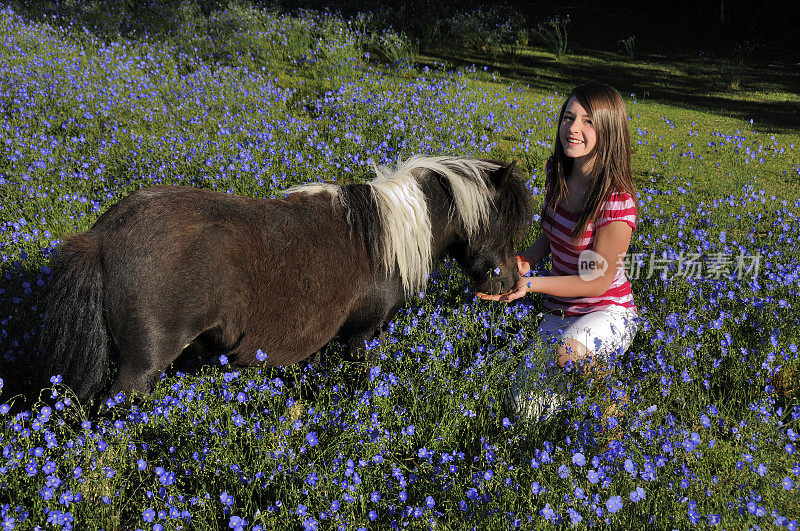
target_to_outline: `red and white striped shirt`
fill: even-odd
[[[601,207],[600,215],[594,223],[590,222],[582,239],[573,240],[571,234],[577,223],[579,215],[565,210],[560,204],[554,209],[549,206],[545,209],[542,221],[542,226],[549,239],[552,265],[551,275],[579,275],[578,259],[581,252],[586,249],[593,250],[595,230],[615,221],[622,221],[628,223],[634,231],[636,227],[636,201],[626,192],[614,192]],[[545,302],[545,308],[552,313],[562,313],[566,315],[581,315],[613,305],[635,308],[631,287],[626,275],[625,268],[620,266],[609,289],[601,297],[561,297],[550,295]]]

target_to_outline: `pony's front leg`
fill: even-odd
[[[375,348],[368,349],[366,343],[374,341],[377,337],[382,342],[385,337],[388,323],[397,312],[403,303],[403,291],[399,279],[393,278],[379,284],[361,299],[360,304],[354,309],[342,330],[341,336],[346,344],[349,357],[353,360],[364,361],[369,368],[376,365],[380,358],[379,350]]]
[[[321,358],[322,354],[322,349],[320,349],[311,356],[307,358],[308,362],[315,371],[319,370],[322,362]]]
[[[373,342],[376,338],[380,343],[384,340],[386,333],[385,324],[382,326],[365,333],[352,336],[347,342],[347,356],[349,360],[356,361],[363,361],[368,369],[378,364],[380,360],[380,354],[378,348],[367,348],[367,342]]]
[[[185,346],[186,342],[175,335],[162,332],[140,330],[135,334],[128,333],[119,343],[119,370],[112,384],[101,403],[101,407],[111,399],[115,399],[117,393],[123,393],[128,400],[132,399],[134,395],[147,395],[151,393],[165,370],[180,354]]]

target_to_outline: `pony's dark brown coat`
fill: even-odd
[[[369,184],[354,184],[316,193],[297,192],[284,199],[252,199],[193,188],[162,186],[137,191],[106,211],[89,231],[64,240],[53,261],[53,280],[43,333],[42,356],[46,375],[60,373],[82,401],[123,392],[149,392],[163,371],[189,345],[201,340],[239,365],[257,364],[256,351],[267,353],[266,365],[290,365],[314,355],[336,336],[356,350],[378,332],[408,298],[398,273],[388,275],[381,261],[381,221]],[[434,259],[448,251],[458,259],[483,290],[509,289],[517,279],[513,253],[514,240],[530,215],[527,192],[514,168],[499,166],[485,177],[491,194],[491,214],[485,227],[468,237],[454,216],[449,186],[441,177],[421,170],[413,172],[426,196],[432,230],[431,253]],[[118,361],[118,373],[109,389],[104,382],[112,358]],[[485,275],[497,267],[502,274]]]

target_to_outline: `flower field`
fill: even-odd
[[[519,83],[508,84],[483,68],[413,67],[407,62],[386,66],[375,57],[402,56],[407,46],[399,34],[315,12],[288,14],[233,5],[206,18],[188,7],[177,11],[170,34],[142,31],[112,38],[60,16],[29,18],[0,5],[0,512],[1,529],[469,529],[498,529],[558,526],[629,528],[797,528],[800,520],[800,253],[798,243],[800,134],[761,131],[759,124],[678,109],[627,94],[640,220],[626,261],[643,323],[628,354],[618,357],[613,377],[576,382],[569,403],[551,418],[525,425],[506,411],[501,403],[519,361],[544,354],[530,343],[541,315],[541,300],[533,297],[508,306],[479,301],[453,260],[440,263],[426,289],[401,310],[383,337],[366,346],[381,359],[373,368],[346,361],[339,344],[327,347],[320,370],[303,365],[274,369],[233,369],[222,360],[201,367],[189,360],[167,372],[153,395],[137,406],[117,405],[107,417],[91,418],[54,376],[52,389],[29,396],[49,256],[64,235],[88,229],[106,208],[138,188],[156,184],[181,184],[267,198],[292,185],[316,180],[369,180],[371,164],[390,164],[413,154],[470,155],[517,161],[528,173],[535,200],[542,203],[544,163],[550,153],[562,94],[537,92]],[[607,419],[604,410],[626,392],[630,400],[625,411]]]

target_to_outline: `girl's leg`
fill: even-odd
[[[556,352],[556,358],[562,368],[570,361],[575,363],[588,362],[587,368],[592,368],[599,364],[605,365],[612,364],[617,356],[625,352],[629,347],[638,328],[637,315],[635,310],[612,306],[583,315],[569,322],[563,331]]]
[[[565,329],[561,342],[557,350],[557,357],[560,367],[571,361],[579,364],[584,371],[588,371],[596,378],[605,379],[613,372],[615,357],[625,352],[629,347],[638,328],[636,312],[622,307],[611,307],[591,313],[581,317]],[[603,413],[603,424],[610,418],[619,415],[627,402],[627,394],[614,391],[613,386],[609,384],[608,397],[610,404]],[[590,349],[587,345],[592,345],[595,349]]]
[[[570,322],[552,314],[545,314],[540,324],[538,332],[540,340],[531,341],[528,353],[517,368],[515,381],[510,387],[504,403],[508,408],[513,410],[522,421],[534,421],[552,414],[566,400],[568,393],[567,382],[562,368],[553,362],[552,349],[557,346],[564,329]]]
[[[568,382],[563,367],[570,361],[580,364],[589,362],[582,368],[596,370],[600,367],[606,367],[615,354],[624,352],[629,347],[637,328],[635,311],[614,307],[581,316],[567,317],[545,314],[539,326],[539,335],[545,345],[554,345],[557,365],[545,356],[541,356],[541,346],[532,349],[531,354],[518,366],[515,384],[511,387],[506,403],[524,420],[536,420],[541,416],[550,414],[567,400]]]

